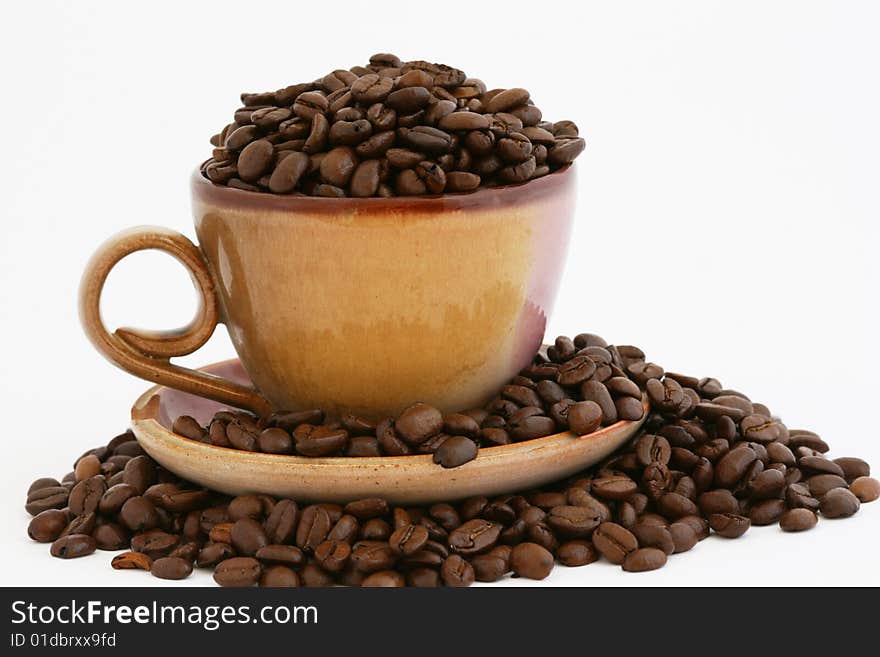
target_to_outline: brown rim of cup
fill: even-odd
[[[383,197],[355,197],[333,198],[278,194],[248,191],[213,183],[202,174],[200,166],[192,173],[191,182],[193,198],[205,203],[217,206],[234,206],[250,209],[338,213],[345,210],[391,211],[418,210],[435,212],[531,202],[551,196],[573,183],[574,177],[574,164],[569,164],[539,178],[520,183],[493,187],[481,187],[474,191],[435,195]]]

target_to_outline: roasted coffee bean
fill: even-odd
[[[70,490],[69,499],[65,488],[64,491],[65,497],[64,501],[75,516],[96,511],[100,501],[107,489],[107,483],[103,476],[99,475],[79,482]],[[60,508],[63,504],[51,504],[57,497],[60,501],[60,494],[53,492],[57,489],[48,488],[33,492],[29,499],[29,504],[32,497],[43,493],[37,513],[47,508]]]
[[[441,431],[443,426],[443,416],[437,409],[422,403],[411,405],[395,420],[394,427],[398,435],[406,441],[412,444],[417,444],[423,442]]]
[[[846,480],[850,482],[860,477],[868,477],[871,472],[869,464],[861,459],[853,457],[842,457],[834,459],[834,463],[840,467]]]
[[[666,563],[667,558],[666,553],[657,548],[651,547],[643,547],[635,550],[627,554],[623,562],[623,569],[628,572],[643,572],[657,569],[663,567]]]
[[[703,515],[708,516],[713,514],[734,513],[738,513],[739,509],[739,502],[728,489],[716,489],[700,494],[697,500],[699,508]]]
[[[717,486],[724,488],[729,488],[733,486],[742,479],[748,469],[757,458],[757,454],[752,448],[747,445],[742,445],[729,451],[719,459],[715,467],[715,482]]]
[[[784,496],[786,503],[789,508],[806,508],[812,511],[817,511],[819,507],[819,501],[812,496],[807,485],[803,484],[794,483],[787,486],[785,490]]]
[[[849,490],[845,488],[835,488],[828,491],[821,500],[819,509],[824,516],[828,518],[837,518],[848,517],[854,514],[859,510],[860,504],[859,499]]]
[[[876,479],[866,476],[858,476],[850,485],[850,491],[858,498],[860,502],[865,503],[872,502],[880,498],[880,482]]]
[[[467,521],[452,531],[449,535],[449,547],[455,552],[467,555],[480,553],[492,547],[497,541],[502,529],[501,524],[482,519],[475,519]]]
[[[621,525],[610,522],[602,522],[592,534],[592,542],[596,549],[607,559],[615,564],[622,564],[629,553],[635,551],[639,546],[638,540],[631,532]]]
[[[312,563],[307,563],[299,573],[302,586],[320,588],[334,586],[334,580],[331,574],[326,572],[316,564]]]
[[[274,565],[264,569],[260,577],[259,584],[261,587],[274,588],[294,588],[300,586],[300,577],[296,572],[287,566],[279,565]]]
[[[314,558],[317,564],[326,571],[331,572],[339,572],[346,566],[351,555],[351,547],[347,542],[331,540],[326,540],[319,544],[314,551]]]
[[[383,587],[384,588],[391,587],[396,588],[406,586],[405,576],[398,572],[391,570],[385,570],[370,574],[361,581],[361,586],[365,588]]]
[[[786,507],[784,501],[780,499],[767,499],[756,503],[749,509],[749,518],[752,524],[757,526],[773,524],[778,522]]]
[[[300,519],[299,524],[296,530],[296,537],[295,541],[297,546],[304,551],[309,552],[313,551],[316,546],[324,541],[331,528],[331,522],[330,517],[326,510],[322,507],[317,505],[312,505],[305,508],[302,513]]]
[[[334,455],[344,450],[348,440],[348,432],[343,429],[325,425],[315,426],[308,424],[302,424],[293,431],[293,440],[298,454],[313,457]]]
[[[562,565],[573,567],[586,565],[592,563],[598,559],[598,553],[591,542],[584,540],[572,540],[561,544],[557,550],[556,557]]]
[[[644,414],[643,406],[641,400],[630,397],[618,397],[615,401],[615,405],[618,417],[621,420],[633,421],[641,419]]]
[[[594,507],[562,505],[551,508],[544,521],[552,528],[557,535],[564,538],[577,538],[589,536],[601,522],[601,516]]]
[[[351,515],[360,520],[366,520],[379,517],[388,513],[389,508],[387,502],[382,498],[367,498],[351,502],[344,507],[344,512]]]
[[[434,453],[433,461],[441,465],[445,468],[451,468],[458,467],[463,464],[476,458],[478,450],[475,442],[469,438],[462,436],[449,436],[439,447]]]
[[[509,571],[509,565],[507,560],[497,553],[489,552],[490,553],[475,556],[470,561],[474,574],[475,580],[483,582],[493,582],[502,578]]]
[[[525,542],[514,547],[510,557],[510,567],[517,576],[538,580],[546,578],[552,569],[554,560],[552,553],[540,545],[530,542]]]
[[[260,563],[256,559],[249,557],[234,557],[225,560],[217,564],[213,577],[216,583],[224,587],[247,587],[254,586],[259,580],[262,570]]]
[[[556,424],[552,418],[536,413],[513,417],[507,423],[509,433],[516,441],[529,440],[550,435],[555,431]],[[544,412],[537,408],[538,413]]]
[[[709,523],[711,528],[722,537],[729,538],[738,538],[744,534],[749,528],[751,523],[749,518],[741,515],[728,513],[714,514],[709,516]]]
[[[128,570],[133,569],[151,571],[153,561],[148,555],[141,553],[129,551],[118,555],[112,558],[111,564],[112,568],[119,570]]]
[[[298,508],[296,504],[293,500],[285,499],[277,501],[265,522],[265,528],[268,540],[272,543],[279,544],[283,544],[291,541],[295,534],[297,526],[298,516]]]
[[[832,489],[839,488],[847,488],[846,482],[841,476],[830,474],[823,474],[810,477],[807,481],[811,495],[817,498],[821,498]]]
[[[652,463],[661,463],[668,466],[671,455],[671,448],[668,441],[663,437],[658,435],[645,433],[641,437],[636,444],[636,456],[639,462],[643,466],[647,466]]]
[[[364,574],[388,569],[393,567],[397,557],[391,548],[387,543],[379,542],[360,546],[355,546],[349,558],[353,567]]]
[[[816,526],[818,519],[814,511],[803,508],[794,508],[786,511],[780,516],[779,523],[782,530],[789,532],[798,532],[807,530]]]
[[[154,559],[169,555],[174,548],[180,543],[180,536],[165,532],[159,529],[153,529],[134,535],[131,540],[131,550],[138,552],[142,552]]]
[[[230,532],[231,544],[239,555],[244,556],[253,556],[257,553],[259,549],[268,545],[269,540],[264,529],[262,524],[251,518],[243,518],[236,521],[233,525]]]
[[[89,555],[95,551],[97,546],[95,540],[91,536],[83,534],[67,534],[59,538],[52,543],[50,550],[52,556],[65,559],[76,558]]]
[[[637,538],[639,546],[646,547],[655,547],[661,550],[666,554],[672,554],[675,549],[675,543],[668,526],[664,524],[654,524],[642,517],[631,529],[632,533]]]
[[[75,481],[79,482],[101,473],[101,460],[94,454],[87,454],[77,461],[74,469]]]
[[[28,529],[28,535],[32,540],[43,543],[54,542],[62,533],[68,525],[69,517],[67,512],[59,509],[48,509],[36,515],[30,522]]]
[[[689,523],[679,521],[672,523],[669,527],[669,532],[672,538],[674,545],[674,553],[678,553],[688,551],[694,547],[699,539],[696,531]]]
[[[159,526],[160,520],[159,515],[154,504],[148,498],[140,496],[135,496],[127,500],[122,506],[119,512],[119,519],[122,524],[130,530],[134,532],[139,532],[153,529]]]
[[[822,456],[806,456],[799,459],[798,464],[802,471],[808,474],[831,474],[843,478],[844,472],[840,465]]]
[[[592,433],[600,427],[604,416],[602,408],[595,401],[583,401],[572,404],[568,409],[567,415],[568,425],[571,431],[578,435],[584,435]]]
[[[214,566],[224,560],[234,557],[235,553],[231,545],[224,543],[207,542],[200,550],[196,559],[196,565],[199,567],[209,567]]]
[[[412,524],[407,526],[396,529],[391,535],[389,539],[389,544],[396,553],[406,555],[414,553],[422,549],[428,541],[429,535],[428,531],[424,526]]]
[[[163,557],[153,561],[150,571],[152,575],[160,579],[177,580],[184,579],[192,573],[193,568],[191,562],[179,557],[170,556],[168,557]]]
[[[592,490],[593,495],[603,499],[614,500],[624,500],[630,495],[637,492],[638,486],[634,480],[622,475],[609,475],[611,476],[599,477],[593,481]]]
[[[305,153],[294,151],[280,161],[273,171],[270,177],[268,187],[272,192],[280,194],[286,194],[292,192],[298,185],[302,177],[307,171],[309,164],[309,158]]]

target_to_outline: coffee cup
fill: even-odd
[[[353,413],[372,418],[393,415],[419,400],[449,412],[479,406],[531,360],[541,343],[563,268],[574,210],[575,170],[571,165],[528,183],[432,197],[329,198],[261,193],[214,185],[197,170],[191,178],[192,206],[198,246],[173,229],[146,226],[129,229],[104,242],[87,265],[80,288],[80,312],[85,331],[99,352],[122,369],[141,378],[258,413],[319,407],[331,414]],[[173,255],[187,267],[200,294],[200,307],[189,326],[166,332],[106,328],[100,313],[101,290],[110,271],[126,254],[154,248]],[[173,364],[171,358],[193,353],[209,339],[218,323],[224,324],[253,387]]]

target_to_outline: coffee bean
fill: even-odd
[[[268,540],[272,543],[277,544],[283,544],[292,540],[296,531],[298,516],[298,509],[296,504],[293,500],[283,499],[277,502],[270,513],[265,522],[265,528]]]
[[[738,538],[744,534],[749,528],[751,523],[749,518],[737,514],[727,513],[709,515],[709,521],[710,527],[721,536],[728,538]]]
[[[431,96],[429,91],[423,87],[413,86],[415,87],[405,87],[397,90],[390,93],[385,100],[385,104],[389,107],[402,114],[410,114],[419,110],[427,105]]]
[[[643,434],[636,444],[636,455],[639,462],[642,466],[647,466],[652,463],[661,463],[664,465],[668,465],[671,455],[671,448],[668,441],[664,437],[653,434]]]
[[[296,532],[296,545],[304,551],[309,552],[313,551],[317,545],[324,541],[331,528],[331,522],[330,517],[327,512],[323,507],[316,505],[312,505],[305,508],[302,513]]]
[[[62,510],[56,509],[46,509],[35,516],[30,522],[28,529],[28,535],[32,540],[43,543],[54,542],[62,533],[67,526],[69,521],[68,513]]]
[[[135,569],[149,571],[152,567],[152,559],[148,556],[144,554],[136,552],[125,552],[112,558],[111,567],[118,570],[123,569]]]
[[[556,425],[554,420],[538,413],[543,411],[536,409],[536,414],[524,414],[511,419],[508,423],[508,429],[511,436],[517,441],[530,440],[550,435],[555,431]]]
[[[297,427],[293,433],[293,439],[295,443],[296,451],[300,455],[313,457],[334,455],[344,450],[348,440],[348,432],[340,428],[334,428],[326,425],[316,426],[304,424]]]
[[[429,536],[428,531],[425,527],[420,525],[411,524],[395,530],[389,539],[389,544],[393,550],[399,554],[407,555],[416,552],[424,547],[428,540]]]
[[[279,565],[274,565],[264,569],[259,580],[259,586],[270,588],[295,588],[300,586],[300,577],[296,572],[287,566]]]
[[[608,389],[603,383],[594,380],[590,380],[583,383],[580,389],[581,395],[585,401],[592,401],[598,404],[602,410],[603,414],[603,424],[607,425],[617,422],[618,418],[617,408]],[[637,396],[640,400],[640,394],[636,385]]]
[[[662,550],[666,554],[672,554],[675,549],[675,543],[667,524],[655,524],[643,516],[631,529],[632,532],[637,539],[640,546],[645,547],[655,547]]]
[[[193,568],[190,562],[178,557],[169,556],[157,559],[152,564],[150,571],[152,575],[160,579],[175,580],[179,580],[184,579],[192,573]]]
[[[838,475],[826,474],[812,476],[808,480],[810,494],[817,498],[821,498],[829,491],[836,488],[847,488],[846,481]]]
[[[880,482],[876,479],[866,476],[858,476],[850,485],[850,491],[858,498],[860,502],[865,503],[872,502],[880,498]]]
[[[466,587],[471,585],[475,579],[475,571],[471,564],[458,555],[454,554],[444,560],[440,570],[440,575],[445,585],[449,587]]]
[[[560,536],[566,538],[577,538],[591,535],[601,521],[601,517],[595,508],[584,506],[561,505],[551,508],[544,521]]]
[[[662,550],[652,547],[643,547],[635,550],[627,554],[623,562],[623,569],[628,572],[643,572],[657,569],[662,567],[666,564],[667,556]]]
[[[445,468],[454,468],[474,459],[477,455],[477,447],[475,442],[464,436],[452,436],[444,440],[442,444],[434,453],[433,461],[441,465]]]
[[[644,411],[641,400],[630,397],[620,397],[615,400],[615,406],[617,411],[618,419],[629,421],[633,421],[641,419],[644,415]]]
[[[225,560],[217,564],[213,577],[216,583],[224,587],[247,587],[254,586],[259,579],[262,571],[262,567],[256,559],[249,557],[234,557]]]
[[[231,544],[239,555],[244,556],[253,556],[257,553],[259,549],[268,545],[269,540],[261,523],[251,518],[243,518],[236,521],[233,525],[230,532]]]
[[[76,558],[89,555],[95,551],[97,546],[95,541],[91,536],[82,534],[67,534],[59,538],[52,543],[50,550],[52,556],[65,559]]]
[[[631,532],[621,525],[610,522],[602,522],[592,534],[592,542],[596,549],[607,559],[615,564],[622,564],[629,553],[635,551],[639,546],[638,540]]]
[[[134,532],[139,532],[156,528],[159,525],[160,519],[154,503],[145,497],[140,496],[136,496],[128,499],[122,506],[119,512],[119,519],[121,523],[130,530]]]
[[[409,407],[399,416],[394,425],[395,430],[400,437],[412,444],[417,444],[423,442],[441,431],[443,426],[443,416],[437,409],[422,403],[418,403]]]
[[[697,532],[689,523],[678,521],[673,523],[669,527],[669,532],[673,541],[674,547],[674,553],[679,553],[688,551],[694,547],[699,540]],[[695,516],[686,516],[690,518]]]
[[[868,463],[861,459],[853,457],[843,457],[834,459],[834,463],[840,467],[846,480],[850,482],[860,477],[865,477],[869,476],[871,471]]]
[[[603,499],[614,500],[623,500],[638,490],[638,485],[631,478],[621,475],[610,475],[593,480],[592,491],[594,495]]]
[[[754,504],[749,511],[749,518],[752,524],[757,526],[773,524],[779,521],[786,508],[784,501],[780,499],[767,499]]]
[[[510,567],[517,576],[538,580],[546,579],[552,569],[554,560],[552,553],[540,545],[530,542],[524,542],[514,547],[510,557]]]
[[[859,499],[850,490],[841,487],[829,490],[820,501],[820,510],[823,515],[828,518],[839,518],[852,516],[859,510],[860,504]]]
[[[350,560],[354,569],[366,574],[389,569],[394,565],[397,557],[391,548],[387,543],[379,542],[355,547],[350,556]]]
[[[592,433],[597,430],[600,426],[604,417],[602,408],[595,401],[583,401],[572,404],[568,409],[567,415],[568,425],[571,431],[578,435],[584,435]]]
[[[480,553],[492,547],[497,541],[502,529],[500,524],[482,519],[475,519],[467,521],[451,532],[448,539],[450,548],[455,552],[467,555]]]
[[[73,514],[78,515],[95,511],[107,489],[106,481],[103,476],[99,475],[79,482],[71,489],[69,498],[66,497],[66,489],[64,490],[66,503]],[[35,492],[28,498],[40,494],[44,495],[38,510],[49,508],[59,508],[58,504],[49,505],[49,502],[53,502],[56,498],[61,499],[59,494],[52,492],[57,489],[47,488]]]
[[[818,519],[814,512],[804,508],[796,508],[785,511],[780,517],[779,522],[781,529],[788,532],[798,532],[807,530],[816,526]]]
[[[590,541],[583,540],[572,540],[561,544],[557,550],[556,556],[560,563],[566,566],[574,567],[586,565],[592,563],[598,559],[598,553]]]

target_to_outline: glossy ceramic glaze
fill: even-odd
[[[621,422],[580,438],[569,432],[530,441],[480,450],[476,459],[458,468],[445,469],[433,463],[431,455],[358,458],[310,458],[252,453],[200,443],[175,434],[170,429],[173,419],[182,414],[191,415],[204,425],[222,405],[207,399],[156,385],[144,393],[135,403],[131,411],[132,427],[140,444],[152,458],[169,470],[190,481],[228,494],[263,493],[302,501],[346,502],[367,497],[381,496],[394,504],[426,504],[481,495],[491,496],[512,491],[525,490],[572,475],[603,459],[632,438],[643,422]],[[238,361],[229,361],[205,368],[211,374],[244,385],[248,383],[247,375]]]
[[[477,406],[527,363],[539,347],[562,273],[574,208],[574,170],[570,168],[522,185],[430,198],[330,199],[262,194],[213,185],[196,171],[192,180],[193,213],[200,246],[211,271],[224,322],[240,358],[259,391],[278,409],[321,407],[331,412],[349,411],[375,417],[394,414],[418,400],[448,411]]]

